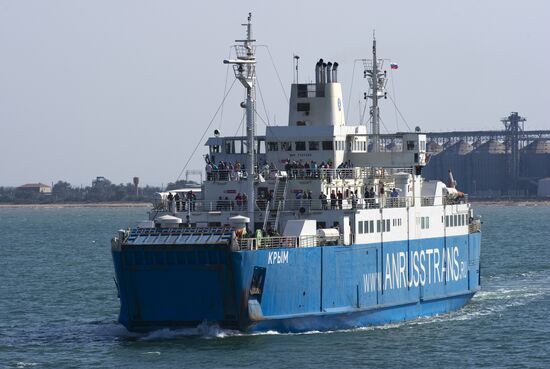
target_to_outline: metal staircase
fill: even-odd
[[[287,176],[277,177],[275,184],[273,200],[269,204],[266,211],[266,217],[264,223],[264,230],[266,231],[271,228],[273,230],[278,230],[279,220],[280,216],[280,212],[284,209],[284,203],[286,198],[287,190]]]

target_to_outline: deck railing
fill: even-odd
[[[274,179],[279,176],[286,176],[290,179],[306,180],[321,179],[325,180],[344,179],[354,179],[375,178],[382,179],[390,177],[398,173],[403,173],[412,174],[412,168],[376,168],[364,167],[342,168],[317,168],[312,167],[308,168],[294,168],[283,170],[261,169],[256,172],[266,179]],[[221,170],[215,170],[208,172],[206,177],[207,181],[238,181],[246,179],[247,175],[246,171],[230,169],[225,169]]]
[[[339,236],[338,240],[332,242],[328,242],[322,238],[317,236],[277,236],[273,237],[251,238],[235,238],[236,247],[240,250],[256,250],[260,249],[283,248],[313,247],[317,246],[343,244],[343,238]]]
[[[288,199],[280,202],[281,211],[298,211],[302,212],[332,210],[350,210],[380,208],[400,208],[411,207],[415,205],[415,200],[419,202],[421,206],[432,206],[436,204],[447,205],[451,205],[468,202],[468,198],[466,194],[464,197],[452,199],[446,196],[438,197],[421,197],[416,199],[411,196],[407,197],[390,197],[362,198],[356,199],[350,198],[340,199],[309,199],[305,198],[295,199]],[[207,200],[180,201],[176,202],[161,201],[155,205],[155,210],[171,212],[211,212],[220,211],[239,212],[247,210],[247,201],[237,201],[233,199],[222,199],[213,201]],[[255,201],[255,210],[265,212],[268,202],[266,199],[259,199]]]

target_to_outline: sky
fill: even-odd
[[[238,82],[230,91],[220,113],[214,115],[234,78],[222,61],[228,57],[234,40],[243,38],[247,12],[253,12],[254,36],[262,46],[257,49],[257,73],[262,99],[258,101],[258,132],[263,133],[266,123],[287,125],[289,89],[293,79],[292,56],[300,55],[300,83],[313,80],[315,62],[320,58],[340,63],[339,79],[343,86],[345,107],[350,106],[346,119],[349,124],[359,123],[361,97],[367,86],[356,60],[370,57],[373,29],[376,33],[379,56],[399,65],[387,86],[406,122],[399,118],[389,99],[382,102],[383,133],[421,126],[422,131],[501,129],[500,119],[515,110],[527,118],[526,129],[550,129],[550,1],[467,0],[455,1],[425,0],[357,1],[260,1],[103,0],[87,1],[61,0],[0,0],[0,186],[15,186],[32,182],[54,183],[62,179],[76,186],[89,185],[96,176],[104,176],[116,183],[128,183],[137,175],[141,184],[162,185],[176,179],[214,116],[207,138],[216,127],[225,136],[241,132],[243,88]],[[186,169],[203,169],[206,150],[202,142]]]

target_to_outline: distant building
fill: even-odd
[[[107,186],[108,186],[112,183],[109,180],[102,176],[98,176],[95,180],[92,181],[92,187],[95,188],[101,188]]]
[[[52,187],[48,185],[41,183],[29,183],[31,184],[26,184],[16,188],[16,191],[21,194],[44,194],[48,195],[52,193]]]

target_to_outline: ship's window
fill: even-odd
[[[449,227],[449,217],[447,214],[445,217],[445,227]]]
[[[211,153],[219,153],[220,151],[220,146],[218,145],[212,145],[211,148]]]
[[[384,231],[389,232],[390,232],[390,221],[388,218],[386,221],[386,230]]]
[[[291,142],[281,142],[281,151],[291,151],[292,149],[292,147]]]
[[[424,217],[426,218],[425,222],[426,226],[425,228],[428,229],[430,227],[429,222],[429,217]]]
[[[306,143],[302,141],[298,141],[300,142],[295,142],[295,150],[298,151],[305,151],[306,149]]]
[[[333,142],[331,141],[323,141],[322,144],[322,149],[326,151],[330,150],[331,152],[333,149]]]
[[[278,142],[268,142],[267,145],[268,151],[278,151]]]
[[[364,226],[363,221],[359,221],[358,224],[358,232],[359,234],[363,234],[364,232]]]
[[[407,141],[407,150],[409,150],[410,151],[415,149],[415,141]]]
[[[233,145],[234,147],[234,141],[226,141],[225,144],[225,153],[230,154],[234,152]]]
[[[456,215],[454,215],[454,226],[458,226],[458,216]]]
[[[309,144],[309,150],[312,151],[318,151],[319,149],[319,142],[315,141],[310,141]]]
[[[381,231],[381,227],[380,220],[377,220],[377,232],[380,232]]]
[[[424,229],[425,227],[425,221],[424,217],[422,217],[420,218],[421,224],[421,229]]]
[[[308,112],[310,111],[310,103],[297,103],[297,111]]]
[[[306,84],[298,84],[297,87],[298,97],[304,98],[308,97],[308,85]]]
[[[234,153],[239,154],[243,153],[243,145],[242,140],[235,140],[234,145]]]
[[[318,221],[317,222],[317,229],[322,229],[326,228],[326,222]]]

